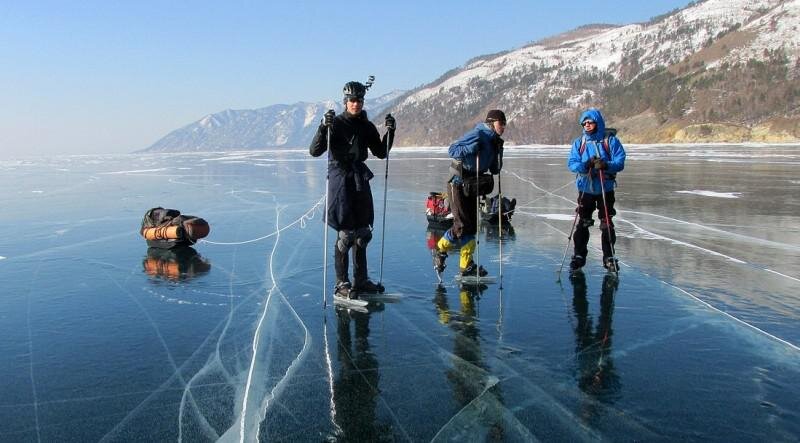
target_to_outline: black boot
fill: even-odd
[[[577,255],[573,255],[570,264],[570,270],[572,271],[576,271],[580,269],[584,266],[586,262],[585,257],[584,257]]]
[[[461,271],[461,276],[473,276],[477,277],[478,276],[483,277],[489,274],[482,266],[478,266],[472,261],[470,261],[466,268]]]
[[[446,252],[440,252],[436,249],[432,249],[433,265],[436,272],[440,274],[445,270],[446,266],[445,262],[448,255]]]
[[[616,258],[612,257],[605,257],[603,260],[603,266],[610,272],[615,272],[615,273],[619,272],[619,268],[618,261]]]
[[[352,290],[358,293],[369,294],[373,294],[382,293],[386,290],[383,285],[375,283],[367,279],[358,283],[357,281]]]
[[[338,297],[352,299],[356,299],[358,294],[353,290],[349,281],[338,281],[334,289],[334,295]]]

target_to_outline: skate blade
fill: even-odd
[[[365,300],[369,302],[374,302],[395,303],[401,301],[404,295],[400,293],[376,293],[374,294],[359,294],[359,298]]]
[[[482,284],[491,284],[496,283],[496,278],[493,276],[485,276],[481,277],[475,276],[466,276],[456,275],[456,281],[463,284],[475,284],[473,285]]]
[[[333,299],[335,304],[346,307],[365,307],[370,303],[366,300],[358,299],[351,299],[334,295]]]

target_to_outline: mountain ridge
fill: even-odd
[[[292,104],[277,104],[255,109],[234,110],[230,109],[207,115],[196,121],[172,131],[148,147],[136,152],[168,152],[246,150],[252,150],[282,147],[293,147],[308,146],[324,113],[329,109],[334,109],[338,113],[343,111],[343,103],[330,100],[318,102],[299,102]],[[393,91],[387,94],[365,101],[365,108],[370,115],[378,115],[387,105],[405,91]]]
[[[395,146],[445,146],[483,118],[489,109],[502,108],[508,117],[507,140],[509,144],[566,144],[580,132],[576,119],[582,110],[591,106],[601,108],[608,124],[619,129],[622,141],[631,143],[680,142],[791,142],[800,140],[800,88],[800,0],[703,0],[655,17],[647,22],[622,25],[589,24],[512,49],[474,57],[412,91],[395,91],[391,97],[380,97],[381,104],[364,103],[374,117],[390,111],[399,122]],[[296,107],[256,118],[245,109],[212,130],[196,126],[201,121],[185,126],[182,134],[171,133],[146,150],[234,149],[258,149],[258,141],[271,140],[271,147],[307,147],[327,104],[339,111],[342,105],[331,102],[305,104],[304,119],[299,119]],[[275,105],[259,109],[279,109],[273,107],[296,105]]]
[[[405,130],[398,133],[397,142],[402,145],[446,145],[481,118],[491,108],[504,109],[510,121],[506,133],[510,143],[525,144],[536,143],[553,144],[566,143],[580,132],[576,119],[582,110],[591,106],[602,108],[607,121],[620,129],[623,140],[631,142],[768,141],[797,141],[800,132],[786,124],[798,115],[798,39],[796,29],[800,25],[798,1],[760,0],[709,0],[697,2],[646,23],[617,26],[589,25],[535,42],[494,58],[477,58],[434,83],[420,87],[390,109]],[[726,74],[739,79],[739,85],[726,80]],[[702,51],[704,60],[691,60]],[[738,37],[738,45],[727,47]],[[667,70],[674,67],[680,72],[672,73]]]

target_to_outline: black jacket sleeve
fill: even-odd
[[[381,144],[385,149],[387,153],[390,151],[393,146],[394,136],[394,131],[392,130],[388,130],[383,136],[381,140]]]
[[[503,150],[504,140],[497,135],[494,141],[494,145],[496,156],[493,160],[490,169],[490,173],[495,175],[499,174],[502,168],[503,160]]]
[[[318,157],[322,155],[327,149],[327,127],[320,125],[313,139],[309,149],[310,155],[314,157]]]
[[[369,134],[368,139],[367,145],[370,151],[376,157],[382,159],[386,158],[387,153],[386,136],[382,139],[375,125],[371,122],[367,121],[366,124],[368,126],[367,133]]]

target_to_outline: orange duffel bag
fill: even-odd
[[[204,219],[194,216],[182,215],[179,210],[156,207],[147,211],[143,217],[140,232],[147,242],[148,246],[166,249],[175,247],[192,245],[209,234],[211,228]]]

